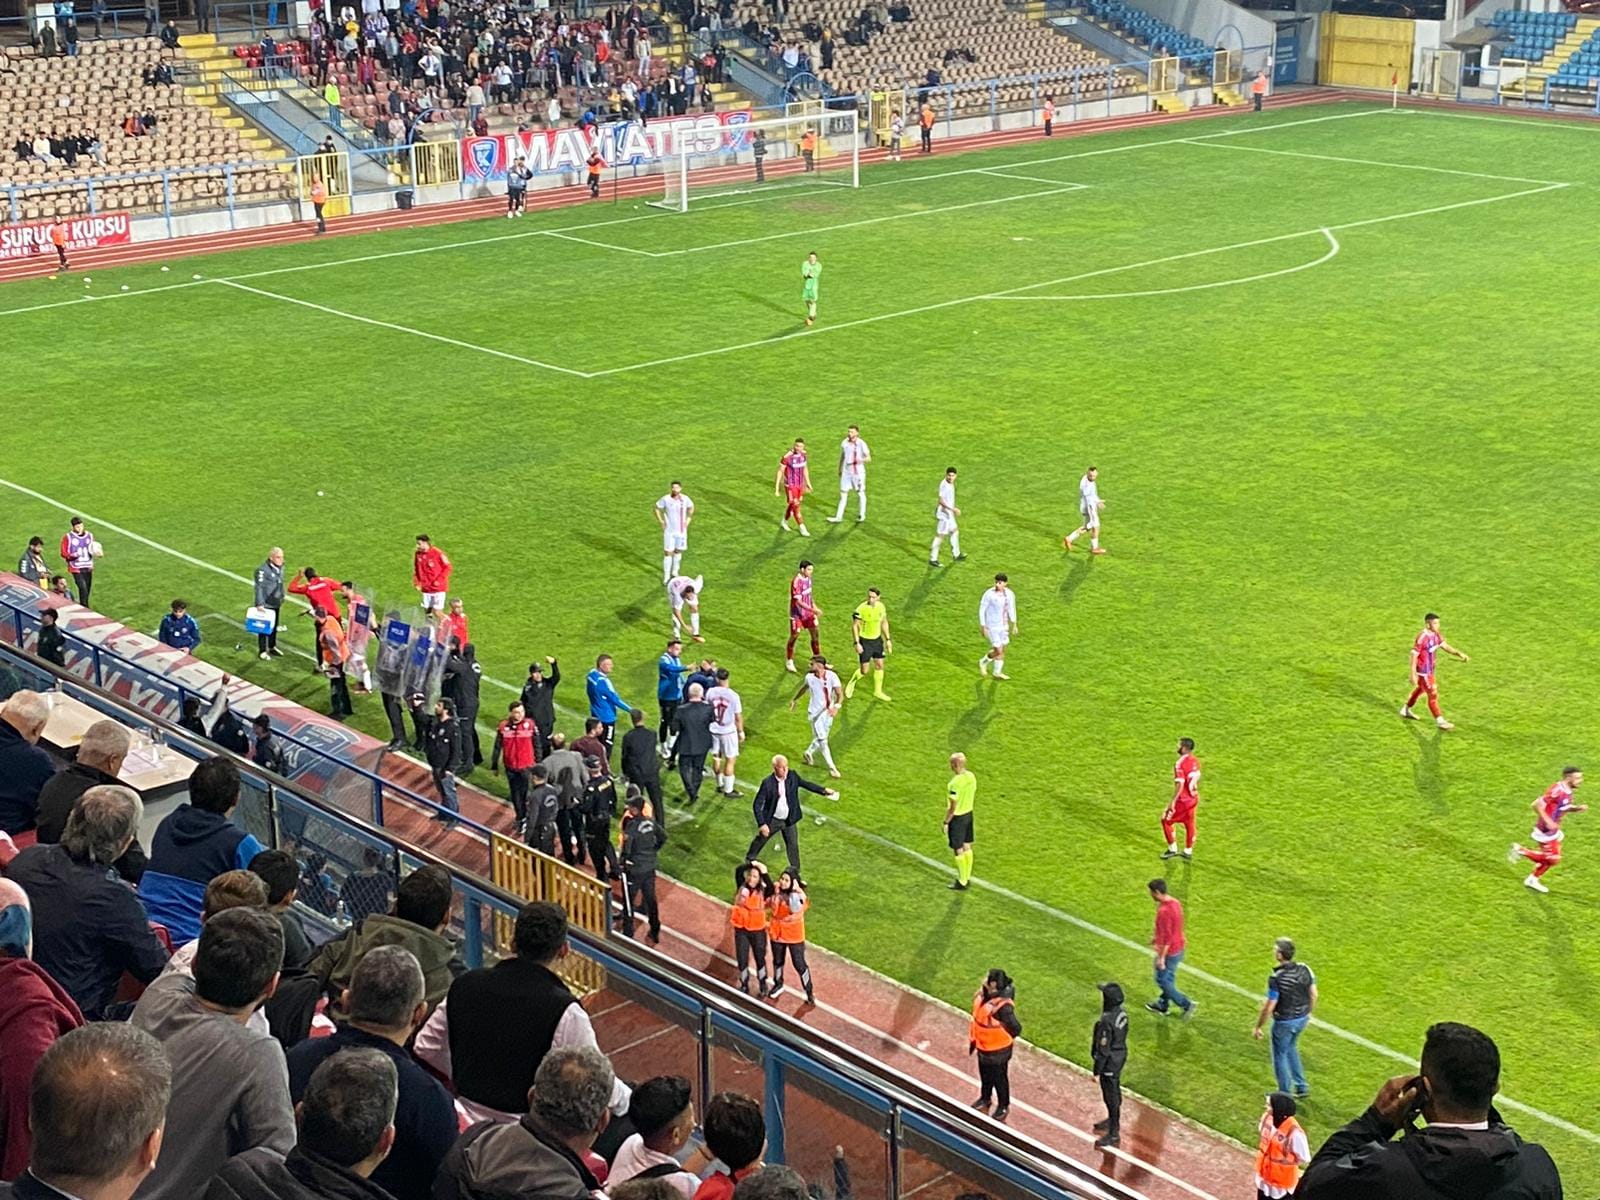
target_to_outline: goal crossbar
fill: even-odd
[[[726,124],[714,132],[687,134],[663,164],[663,194],[647,204],[684,213],[692,205],[716,199],[768,191],[859,187],[860,149],[860,121],[856,109],[826,110]]]

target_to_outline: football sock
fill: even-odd
[[[964,885],[969,883],[971,878],[973,854],[972,850],[968,850],[956,856],[958,881]]]
[[[942,541],[942,537],[936,536],[932,541],[930,552],[930,562],[938,561]]]
[[[839,503],[834,521],[842,521],[847,504],[848,498],[848,492],[841,492]]]
[[[950,535],[950,542],[953,555],[960,558],[961,553],[959,543],[959,533],[955,532]]]

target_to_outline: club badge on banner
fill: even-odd
[[[651,120],[647,125],[636,122],[616,122],[599,125],[589,132],[576,127],[462,139],[462,174],[469,185],[504,181],[511,165],[520,154],[534,174],[580,172],[596,145],[609,166],[637,166],[653,164],[680,152],[705,153],[747,150],[750,138],[742,128],[753,119],[749,109]]]

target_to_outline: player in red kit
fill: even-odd
[[[1196,835],[1195,813],[1198,802],[1197,790],[1201,767],[1193,753],[1194,741],[1184,736],[1178,743],[1179,758],[1174,768],[1175,792],[1161,820],[1162,830],[1167,842],[1167,849],[1160,855],[1164,860],[1180,856],[1175,836],[1175,827],[1182,826],[1186,832],[1185,848],[1180,853],[1184,859],[1191,859]]]
[[[1418,699],[1426,695],[1430,712],[1441,730],[1451,730],[1455,726],[1441,716],[1435,678],[1436,654],[1442,650],[1464,662],[1469,661],[1469,656],[1448,644],[1439,632],[1440,617],[1435,613],[1430,612],[1425,615],[1423,631],[1416,638],[1411,653],[1411,678],[1414,690],[1398,712],[1404,719],[1417,719],[1411,708]]]
[[[790,586],[790,620],[791,630],[786,650],[786,670],[792,673],[796,671],[794,656],[795,644],[802,629],[809,631],[812,655],[820,657],[819,622],[821,611],[814,603],[812,579],[815,566],[808,560],[802,560]]]
[[[1537,819],[1530,838],[1537,844],[1529,848],[1515,842],[1508,853],[1508,860],[1514,864],[1521,858],[1537,864],[1524,881],[1525,887],[1546,894],[1550,889],[1541,882],[1542,876],[1559,863],[1564,834],[1561,828],[1562,819],[1569,813],[1587,811],[1587,806],[1573,803],[1573,792],[1584,781],[1580,768],[1569,766],[1563,769],[1561,780],[1554,784],[1532,804]]]
[[[812,491],[804,439],[796,439],[790,452],[781,457],[775,481],[775,495],[787,494],[787,505],[780,527],[785,531],[789,531],[789,520],[791,515],[796,522],[801,536],[810,537],[800,509],[803,495]]]

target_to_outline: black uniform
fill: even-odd
[[[528,845],[546,854],[556,854],[556,836],[558,817],[561,805],[561,793],[557,787],[547,782],[534,787],[528,796],[526,818],[522,831],[523,840]]]
[[[714,720],[714,712],[710,705],[703,701],[684,703],[674,714],[672,727],[676,735],[675,747],[680,773],[688,803],[695,804],[705,773],[705,763],[714,742],[709,728]]]
[[[650,941],[659,942],[661,924],[655,884],[659,849],[668,840],[665,828],[642,813],[632,817],[626,822],[621,851],[625,905],[624,933],[630,938],[634,935],[636,907],[647,918]]]
[[[454,777],[462,765],[463,753],[462,725],[459,719],[432,719],[426,732],[425,753],[442,808],[452,813],[459,810]],[[436,819],[448,819],[446,814],[436,814]]]
[[[622,738],[621,759],[621,771],[625,780],[635,785],[649,797],[656,823],[664,827],[665,821],[659,772],[658,743],[656,732],[640,724],[629,730]]]
[[[442,693],[454,702],[458,719],[462,725],[459,731],[461,738],[463,773],[484,762],[475,721],[479,710],[482,667],[475,659],[475,646],[469,642],[457,653],[452,653],[447,660],[442,686]]]
[[[586,862],[582,816],[580,806],[584,786],[588,778],[581,755],[568,748],[553,751],[544,761],[550,783],[556,787],[560,798],[557,816],[558,839],[563,857],[571,866]]]
[[[1109,983],[1100,985],[1103,996],[1103,1011],[1094,1028],[1091,1051],[1092,1069],[1099,1082],[1107,1111],[1106,1119],[1095,1126],[1096,1130],[1102,1132],[1104,1141],[1115,1145],[1119,1137],[1121,1093],[1120,1076],[1127,1059],[1128,1016],[1123,1007],[1124,996],[1119,984]]]
[[[615,786],[611,778],[603,774],[589,776],[585,784],[579,807],[582,816],[584,833],[589,853],[598,879],[604,882],[618,875],[618,860],[611,836],[612,822],[619,814],[619,802]]]
[[[555,719],[553,693],[561,678],[558,664],[551,662],[549,672],[536,681],[531,675],[522,688],[521,701],[527,716],[536,722],[538,729],[538,756],[541,762],[550,755],[550,738],[554,731]]]
[[[758,130],[754,136],[752,147],[753,151],[755,171],[755,182],[760,183],[765,182],[764,162],[767,152],[767,145],[764,132]]]
[[[45,625],[40,624],[35,651],[39,657],[60,667],[65,667],[65,638],[56,624]]]

